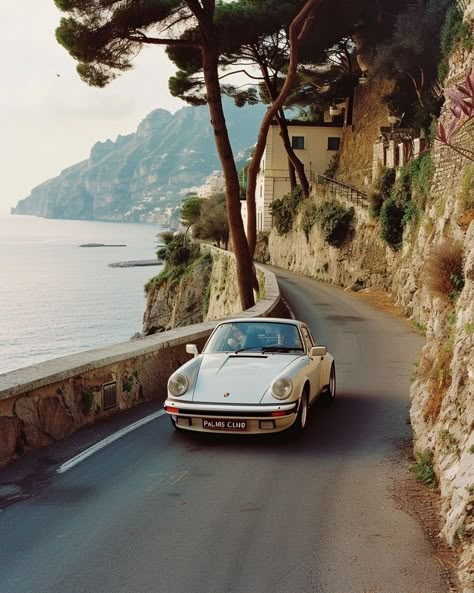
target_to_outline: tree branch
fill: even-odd
[[[238,70],[230,72],[226,74],[222,75],[219,76],[219,80],[221,80],[226,77],[229,76],[239,73],[244,73],[246,76],[255,80],[262,80],[262,77],[259,77],[251,75],[245,70],[241,69],[242,70]]]
[[[159,38],[149,37],[143,33],[139,32],[134,34],[124,35],[123,38],[132,41],[139,43],[143,43],[161,45],[188,47],[194,47],[199,49],[203,46],[200,42],[188,40],[180,39],[163,39]]]

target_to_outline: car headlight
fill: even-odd
[[[282,377],[275,380],[272,385],[271,389],[273,397],[277,399],[282,400],[288,398],[290,395],[293,387],[292,382],[288,377]]]
[[[187,391],[189,384],[188,378],[184,375],[180,374],[176,374],[171,376],[168,382],[168,388],[170,392],[173,396],[181,396]]]

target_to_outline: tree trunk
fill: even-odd
[[[295,168],[289,157],[288,157],[287,162],[288,160],[289,183],[290,181],[290,190],[292,193],[295,191],[297,184],[296,177]]]
[[[299,55],[299,46],[309,27],[312,12],[316,5],[322,2],[322,0],[308,0],[292,22],[289,29],[290,51],[290,58],[287,77],[278,97],[273,101],[264,118],[261,125],[248,173],[247,200],[247,212],[248,216],[247,237],[250,252],[252,259],[256,246],[256,203],[255,199],[256,181],[261,159],[266,145],[266,140],[269,128],[273,119],[282,107],[292,88],[296,77]]]
[[[226,202],[231,238],[236,259],[240,297],[242,309],[246,310],[255,304],[253,289],[255,283],[252,264],[252,259],[245,233],[241,213],[240,190],[239,181],[225,120],[222,104],[218,74],[218,55],[217,44],[214,33],[208,25],[204,30],[203,38],[205,39],[202,49],[203,69],[209,109],[218,154],[222,165],[226,186]]]
[[[305,172],[303,163],[300,160],[295,153],[290,140],[287,121],[282,109],[276,116],[276,117],[280,130],[280,135],[282,139],[290,162],[293,168],[293,175],[295,170],[296,170],[303,194],[306,199],[309,195],[309,183]],[[290,169],[290,184],[291,182],[291,167]]]

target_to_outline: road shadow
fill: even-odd
[[[407,424],[408,404],[397,398],[389,398],[375,395],[355,394],[343,392],[332,402],[318,401],[311,409],[307,426],[303,434],[295,435],[285,432],[268,435],[242,435],[177,431],[172,436],[172,445],[184,449],[189,453],[218,449],[222,451],[238,450],[240,454],[246,452],[253,454],[268,451],[274,452],[277,446],[280,453],[309,457],[313,455],[324,456],[336,456],[366,452],[370,454],[376,448],[391,446],[398,439],[406,437],[408,429]]]

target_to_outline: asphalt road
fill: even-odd
[[[338,396],[333,405],[317,405],[312,411],[309,425],[302,439],[192,435],[175,433],[164,416],[123,437],[64,474],[55,473],[59,457],[62,461],[87,432],[22,461],[0,473],[0,485],[23,477],[23,496],[0,512],[0,593],[443,593],[448,590],[418,523],[399,507],[393,493],[399,481],[407,478],[406,464],[401,460],[400,447],[411,435],[407,423],[409,378],[423,340],[403,321],[369,307],[360,299],[344,291],[284,272],[278,272],[282,292],[298,318],[307,321],[319,343],[326,344],[337,360]]]

